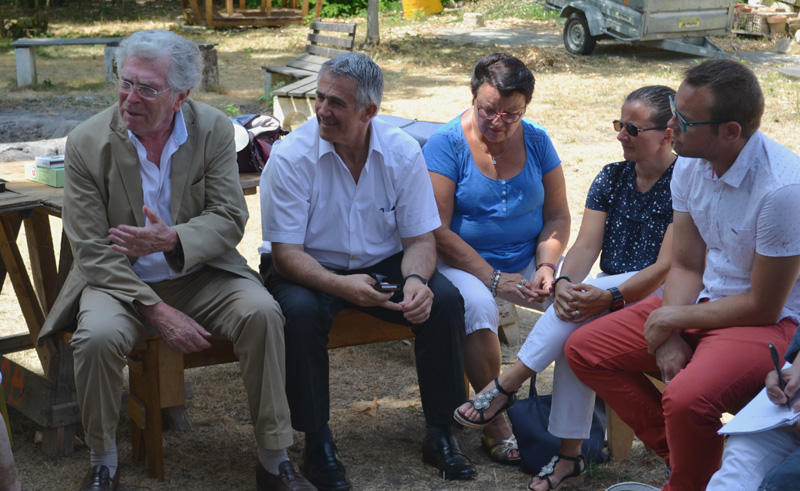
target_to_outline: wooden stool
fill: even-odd
[[[616,460],[627,460],[631,452],[634,436],[634,432],[617,414],[608,404],[606,404],[607,430],[607,435],[609,454],[610,457]],[[661,374],[652,374],[648,373],[647,376],[654,385],[663,393],[665,385],[659,378]]]
[[[184,369],[232,362],[237,361],[232,345],[229,341],[211,340],[212,347],[201,352],[184,355],[172,351],[159,336],[155,336],[137,345],[128,357],[130,386],[129,407],[134,462],[142,463],[147,460],[150,477],[164,480],[161,409],[185,405]],[[329,334],[328,349],[410,338],[414,337],[410,327],[389,323],[352,309],[345,309],[334,317],[333,325]]]

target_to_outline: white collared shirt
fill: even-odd
[[[418,143],[396,126],[373,118],[371,122],[369,148],[367,160],[357,183],[331,143],[320,138],[317,119],[313,118],[295,130],[275,146],[260,181],[262,212],[263,245],[258,252],[271,251],[269,242],[302,244],[306,252],[324,266],[336,270],[350,270],[368,267],[402,250],[401,238],[415,237],[434,230],[441,224],[428,171]]]
[[[144,146],[132,131],[128,131],[129,137],[136,148],[139,160],[144,204],[154,211],[167,226],[172,226],[171,199],[171,160],[173,155],[182,144],[186,142],[188,135],[181,108],[175,115],[173,131],[167,141],[161,154],[161,160],[158,166],[147,159],[147,152]],[[151,283],[179,277],[181,274],[172,270],[168,265],[162,251],[141,257],[133,265],[134,271],[142,281]]]
[[[771,140],[758,130],[748,141],[729,170],[721,177],[717,176],[709,162],[702,159],[677,158],[671,183],[674,211],[689,213],[708,248],[703,279],[704,288],[698,297],[713,300],[750,291],[755,253],[770,257],[786,257],[800,254],[800,158],[787,148]],[[796,322],[800,321],[800,286],[797,281],[778,320],[788,317]]]

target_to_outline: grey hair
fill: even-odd
[[[199,49],[196,44],[172,32],[163,30],[145,30],[134,33],[121,42],[115,53],[115,61],[117,73],[120,73],[125,60],[129,56],[151,60],[167,56],[172,61],[165,81],[173,91],[182,92],[194,88],[202,78],[203,62]]]
[[[333,77],[346,76],[354,78],[358,84],[355,96],[358,111],[370,104],[375,104],[379,109],[384,86],[383,76],[380,68],[369,56],[359,53],[346,53],[337,56],[327,61],[323,64],[318,76],[318,82],[325,72],[329,72]]]

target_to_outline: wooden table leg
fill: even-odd
[[[9,222],[11,226],[11,233],[15,242],[16,242],[21,225],[22,221],[19,219],[18,215],[9,216]],[[7,269],[4,262],[0,256],[0,292],[2,292],[2,289],[5,282],[5,278],[7,273]]]
[[[33,209],[33,216],[24,220],[29,254],[31,262],[31,270],[35,289],[40,300],[40,304],[46,316],[55,301],[61,286],[58,282],[58,274],[55,259],[51,228],[48,214],[40,209]]]
[[[0,257],[6,267],[17,297],[32,339],[35,343],[44,322],[44,313],[30,279],[13,233],[13,219],[10,219],[8,214],[0,215]],[[46,378],[51,379],[52,374],[50,369],[51,353],[46,347],[37,347],[36,347]]]

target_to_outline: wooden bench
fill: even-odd
[[[19,87],[37,85],[37,73],[35,55],[36,47],[59,46],[69,46],[76,45],[80,46],[105,45],[104,54],[105,79],[108,84],[115,84],[115,77],[114,54],[123,37],[54,39],[48,38],[22,38],[13,42],[17,76],[17,83]],[[203,57],[205,67],[201,87],[204,91],[219,88],[219,80],[217,54],[215,47],[218,43],[197,42],[197,44]]]
[[[146,460],[151,477],[164,480],[162,432],[162,409],[185,405],[184,369],[207,366],[238,361],[229,341],[213,340],[211,349],[187,355],[182,355],[171,350],[159,336],[155,336],[137,345],[128,358],[130,392],[128,399],[128,406],[132,437],[132,456],[135,462],[142,463]],[[335,316],[329,338],[328,349],[404,339],[414,337],[410,327],[389,323],[352,309],[345,309]]]
[[[294,113],[303,114],[307,119],[314,114],[314,102],[317,85],[317,77],[323,63],[333,57],[353,50],[357,23],[346,24],[325,22],[316,19],[310,25],[311,32],[307,35],[309,43],[305,46],[305,53],[283,66],[261,66],[265,71],[265,88],[267,95],[272,91],[273,99],[273,113],[281,122],[288,122],[286,118]],[[271,91],[277,80],[290,82],[287,86]]]

